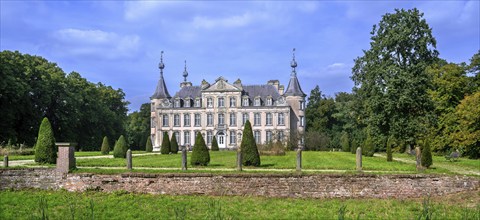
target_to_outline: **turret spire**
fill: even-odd
[[[293,48],[293,57],[291,63],[292,71],[291,75],[292,77],[295,76],[296,78],[296,70],[295,68],[297,67],[297,63],[295,59],[295,48]]]
[[[187,69],[186,61],[185,59],[184,73],[183,71],[184,82],[187,82],[187,78],[188,74]]]
[[[163,62],[163,53],[165,52],[161,51],[161,57],[159,65],[160,73],[163,78],[163,70],[165,67],[165,66]]]
[[[164,79],[163,74],[163,70],[165,67],[164,63],[163,62],[163,51],[161,51],[161,57],[159,65],[158,63],[158,67],[160,70],[160,78],[157,84],[157,87],[154,94],[152,95],[151,99],[162,99],[167,98],[167,99],[171,98],[170,94],[168,92]]]
[[[295,48],[293,48],[293,58],[291,62],[292,71],[291,73],[291,77],[287,88],[285,94],[284,92],[284,96],[299,96],[304,97],[306,96],[303,92],[301,88],[300,84],[297,77],[296,70],[297,64],[295,58]]]

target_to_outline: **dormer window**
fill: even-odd
[[[246,98],[243,98],[243,106],[249,106],[249,101],[248,97],[244,97]]]
[[[191,107],[191,102],[190,98],[186,98],[184,101],[184,107]]]
[[[195,101],[195,107],[201,107],[201,99],[200,98],[196,98]]]
[[[211,108],[212,106],[213,108],[213,98],[207,98],[207,107]]]
[[[272,98],[271,97],[267,97],[266,101],[266,105],[268,106],[272,106]]]
[[[180,106],[180,100],[178,99],[176,99],[174,103],[174,107],[177,108],[181,107]]]
[[[260,97],[256,97],[254,101],[254,106],[260,106],[261,104],[261,102]]]

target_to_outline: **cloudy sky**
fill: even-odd
[[[286,86],[289,79],[292,48],[296,48],[297,72],[304,92],[308,94],[318,84],[324,94],[331,96],[340,91],[350,92],[353,84],[350,78],[354,58],[362,55],[362,50],[369,49],[370,32],[385,13],[393,13],[395,8],[419,8],[432,29],[441,57],[451,62],[467,62],[480,47],[480,6],[478,0],[468,1],[315,1],[297,2],[279,1],[244,2],[230,1],[223,2],[157,1],[7,1],[1,0],[0,50],[17,50],[23,53],[38,55],[58,64],[67,73],[75,70],[92,82],[102,82],[125,91],[127,100],[131,102],[130,111],[138,110],[141,104],[149,101],[159,77],[158,63],[161,51],[164,51],[165,77],[169,91],[172,95],[178,91],[186,59],[189,75],[188,80],[197,86],[203,79],[212,82],[221,75],[232,82],[241,77],[243,84],[263,84],[272,79],[277,79]]]

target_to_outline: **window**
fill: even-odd
[[[201,125],[201,115],[199,114],[195,114],[194,117],[194,122],[196,127],[202,126]]]
[[[230,97],[230,107],[235,107],[236,105],[236,98],[234,97]]]
[[[304,110],[305,108],[305,102],[304,101],[300,101],[300,110]]]
[[[255,142],[258,144],[262,143],[259,141],[261,141],[260,132],[261,131],[255,131],[254,134]]]
[[[255,98],[254,106],[260,106],[261,105],[261,101],[260,98],[256,97],[258,98]]]
[[[213,116],[210,112],[208,115],[207,113],[207,126],[213,126]]]
[[[163,127],[168,127],[169,125],[169,120],[168,115],[163,115],[163,118],[162,123]]]
[[[225,107],[224,103],[224,99],[225,98],[221,97],[219,98],[218,99],[218,107]]]
[[[302,116],[300,116],[299,120],[301,128],[302,127],[304,126],[304,117]]]
[[[235,131],[230,131],[230,144],[236,144],[236,135]]]
[[[285,123],[284,113],[278,113],[278,125],[284,125]]]
[[[269,143],[272,141],[272,132],[270,131],[266,131],[266,142]]]
[[[242,124],[245,125],[246,121],[249,120],[249,116],[248,113],[244,113],[242,117]]]
[[[196,98],[195,101],[195,107],[201,107],[201,99],[200,98]]]
[[[210,145],[212,143],[213,135],[212,131],[207,131],[207,144]]]
[[[184,131],[184,144],[186,145],[190,145],[191,141],[190,143],[190,131]]]
[[[152,113],[155,109],[155,104],[153,101],[151,104],[151,111]]]
[[[268,98],[267,99],[267,106],[272,106],[272,98],[270,97]]]
[[[213,99],[211,98],[207,98],[207,107],[211,107],[209,108],[213,107]]]
[[[180,106],[180,100],[175,100],[175,102],[174,107],[179,108]]]
[[[247,98],[243,98],[243,106],[249,106],[249,99]]]
[[[184,126],[190,126],[190,114],[184,114]]]
[[[179,140],[180,136],[179,132],[174,132],[175,137],[178,143],[180,143],[180,138]]]
[[[151,117],[151,128],[155,128],[156,126],[156,122],[155,118]]]
[[[261,123],[261,118],[260,113],[255,113],[254,116],[254,124],[255,126],[259,126]]]
[[[174,126],[178,127],[179,125],[180,127],[180,115],[176,114],[174,116]]]
[[[184,107],[191,107],[191,99],[188,98],[184,100]]]
[[[218,124],[220,125],[224,125],[225,124],[224,119],[224,114],[219,114],[218,117]]]
[[[235,126],[236,124],[236,117],[235,113],[230,113],[230,126]]]
[[[284,138],[284,132],[282,131],[278,131],[278,136],[277,137],[278,139],[277,140],[281,142],[283,142]]]
[[[266,125],[272,125],[272,113],[267,113],[266,116]]]

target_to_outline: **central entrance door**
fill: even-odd
[[[225,134],[223,132],[219,132],[217,135],[218,144],[219,148],[226,148]]]

